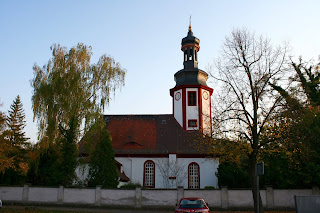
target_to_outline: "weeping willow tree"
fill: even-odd
[[[59,184],[70,184],[74,176],[77,155],[76,144],[81,136],[85,134],[101,114],[110,101],[112,95],[115,91],[123,86],[126,72],[111,56],[103,55],[99,58],[98,62],[94,64],[90,63],[92,52],[91,47],[80,43],[69,50],[55,43],[51,48],[52,52],[52,58],[42,67],[35,64],[33,68],[34,72],[34,78],[30,81],[33,88],[32,103],[34,118],[37,120],[39,132],[38,139],[45,144],[41,147],[48,147],[54,144],[60,152],[60,169],[66,178],[62,178]]]
[[[76,47],[72,47],[69,51],[58,44],[54,44],[51,48],[52,52],[52,58],[42,68],[35,64],[33,68],[34,72],[34,77],[31,82],[33,89],[33,94],[32,98],[34,118],[38,120],[39,134],[39,140],[46,136],[51,143],[60,135],[65,135],[65,131],[71,128],[69,126],[74,126],[77,138],[79,135],[81,126],[83,133],[93,124],[95,120],[101,113],[110,100],[111,95],[117,89],[123,87],[126,71],[111,57],[106,55],[102,55],[96,64],[90,64],[92,53],[91,47],[80,43]]]

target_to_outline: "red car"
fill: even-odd
[[[210,213],[210,210],[207,203],[202,199],[200,198],[182,198],[176,208],[175,213]]]

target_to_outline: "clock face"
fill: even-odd
[[[180,100],[181,97],[181,93],[179,92],[177,92],[175,96],[175,100],[178,100],[176,101]]]
[[[209,95],[207,91],[204,91],[203,93],[203,97],[206,101],[208,99]]]

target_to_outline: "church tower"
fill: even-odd
[[[173,114],[175,118],[184,130],[190,131],[199,130],[206,134],[211,134],[211,97],[213,89],[207,86],[206,82],[208,78],[208,75],[205,71],[198,69],[198,52],[200,48],[199,44],[200,40],[193,35],[191,24],[190,24],[187,36],[182,39],[181,48],[183,55],[183,62],[184,68],[176,73],[175,72],[174,78],[176,83],[175,87],[170,90],[170,94],[173,99]]]

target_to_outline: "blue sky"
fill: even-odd
[[[192,17],[192,26],[194,35],[200,39],[199,68],[206,70],[206,66],[213,63],[213,59],[219,56],[219,52],[225,37],[230,34],[233,28],[245,27],[257,34],[262,34],[269,37],[274,45],[279,44],[284,41],[290,42],[293,56],[301,56],[306,60],[317,59],[320,52],[320,30],[319,26],[320,16],[320,0],[262,0],[258,1],[238,0],[219,1],[215,0],[200,1],[188,0],[170,0],[154,1],[150,0],[84,1],[78,0],[30,1],[0,0],[0,101],[3,105],[0,110],[6,112],[17,95],[21,97],[26,114],[27,127],[25,129],[27,136],[36,142],[37,127],[33,120],[32,106],[31,102],[32,90],[29,82],[33,77],[32,67],[35,62],[42,67],[51,58],[50,45],[58,43],[69,48],[74,46],[79,42],[92,46],[93,52],[92,62],[95,63],[100,56],[105,53],[112,56],[127,70],[126,85],[121,91],[117,91],[105,113],[110,114],[172,114],[172,100],[169,94],[169,89],[175,86],[173,74],[183,68],[183,55],[180,49],[181,39],[187,35],[190,14]]]

